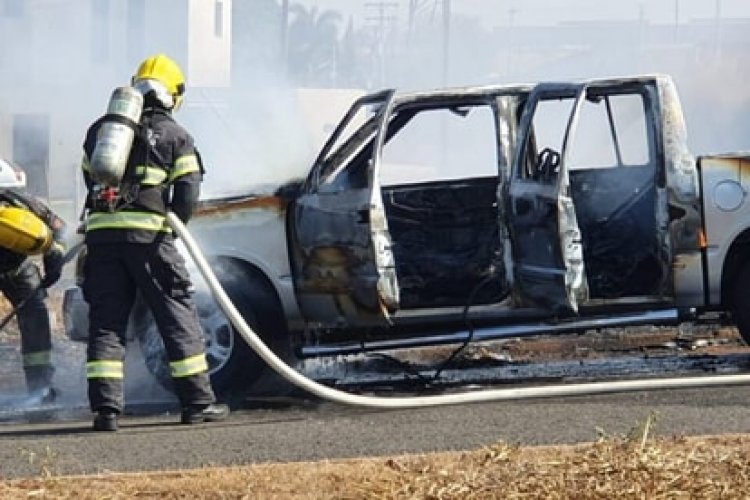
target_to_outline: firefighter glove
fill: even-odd
[[[60,279],[64,262],[64,247],[59,243],[55,242],[43,257],[44,275],[42,282],[42,287],[47,288],[55,284]]]

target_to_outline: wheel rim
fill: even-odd
[[[230,323],[225,316],[215,304],[207,304],[199,308],[199,316],[204,338],[206,357],[209,367],[209,372],[211,374],[224,368],[230,359],[235,345],[235,336]]]
[[[209,298],[200,298],[196,299],[198,313],[203,337],[204,347],[210,375],[220,371],[229,363],[235,346],[235,335],[230,323],[218,306]],[[152,372],[158,374],[162,372],[164,377],[169,378],[168,360],[162,339],[152,315],[147,310],[144,325],[140,327],[143,333],[140,337],[141,347],[146,359],[147,364]]]

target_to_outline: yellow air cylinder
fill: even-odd
[[[0,246],[14,252],[29,255],[44,253],[52,245],[53,237],[51,230],[41,219],[31,212],[21,208],[9,206],[0,207]]]

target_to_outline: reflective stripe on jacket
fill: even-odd
[[[125,242],[150,243],[160,234],[171,233],[165,218],[167,209],[174,204],[181,206],[193,206],[197,200],[198,187],[202,179],[202,165],[191,135],[174,121],[166,110],[155,108],[148,108],[144,111],[141,123],[148,131],[150,146],[146,146],[145,134],[137,135],[131,150],[127,172],[134,172],[123,184],[136,185],[133,189],[120,193],[121,200],[112,211],[90,202],[86,226],[86,243],[110,243]],[[95,185],[90,176],[89,160],[96,145],[97,134],[104,120],[99,118],[89,129],[84,144],[84,156],[81,166],[86,184],[91,193]],[[177,182],[195,186],[196,199],[187,199],[171,189],[171,185]]]

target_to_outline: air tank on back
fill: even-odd
[[[131,86],[117,87],[112,93],[104,120],[98,132],[95,148],[90,159],[90,175],[97,183],[112,187],[118,187],[123,177],[143,107],[143,95],[137,90]]]

